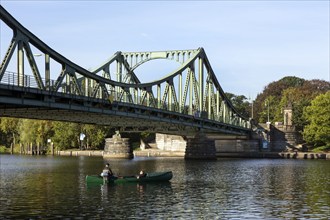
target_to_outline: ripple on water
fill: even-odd
[[[233,159],[213,161],[187,161],[180,159],[163,159],[142,158],[131,160],[114,160],[110,162],[114,172],[137,173],[141,169],[154,171],[163,170],[173,170],[174,176],[169,184],[124,185],[87,187],[85,183],[85,175],[97,173],[102,169],[104,162],[102,158],[82,157],[9,157],[0,155],[1,170],[0,187],[0,216],[11,218],[51,219],[55,218],[98,219],[226,219],[290,219],[309,218],[330,219],[330,211],[330,170],[329,161],[285,160],[241,160]]]

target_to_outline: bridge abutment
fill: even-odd
[[[207,137],[207,135],[202,132],[199,133],[198,133],[193,137],[188,137],[187,140],[186,150],[185,155],[185,159],[208,159],[208,160],[212,159],[216,160],[216,153],[215,142],[214,140]]]
[[[129,144],[129,138],[122,138],[119,133],[118,131],[116,134],[111,137],[113,138],[106,138],[105,141],[106,141],[104,151],[103,157],[109,158],[128,159],[132,159],[133,157],[133,151]]]

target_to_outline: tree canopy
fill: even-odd
[[[266,115],[268,110],[266,105],[269,104],[269,109],[270,121],[274,122],[277,121],[283,121],[283,109],[289,105],[292,106],[293,112],[293,122],[296,127],[297,131],[302,131],[304,126],[306,125],[306,122],[302,116],[304,108],[310,105],[312,100],[319,94],[323,94],[330,90],[330,83],[323,80],[306,80],[296,77],[292,77],[288,76],[281,79],[277,81],[271,83],[265,87],[262,93],[258,94],[254,104],[255,118],[257,122],[262,123],[267,121]]]
[[[82,144],[85,148],[92,149],[103,149],[105,138],[110,134],[112,130],[105,126],[90,125],[86,125],[75,123],[41,120],[10,118],[1,118],[0,125],[2,136],[2,143],[8,147],[13,143],[20,143],[24,145],[31,144],[36,145],[38,142],[42,146],[46,146],[49,138],[59,150],[63,150],[71,148],[79,148]],[[82,132],[87,137],[81,141],[79,137]]]
[[[312,144],[316,147],[323,146],[330,148],[330,90],[327,93],[319,95],[314,99],[312,101],[310,106],[305,107],[303,113],[303,117],[306,119],[307,123],[304,130],[303,134],[304,140],[308,143]]]

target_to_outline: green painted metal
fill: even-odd
[[[112,103],[120,103],[133,106],[137,109],[150,108],[159,111],[168,111],[173,114],[181,114],[191,116],[204,123],[209,120],[239,127],[245,130],[250,128],[250,121],[238,113],[227,98],[219,83],[203,48],[188,50],[153,51],[139,52],[117,52],[101,65],[89,71],[72,62],[56,52],[31,33],[13,18],[4,8],[0,6],[0,19],[12,29],[14,34],[0,67],[0,81],[5,76],[6,70],[14,52],[17,48],[17,79],[16,86],[25,87],[32,87],[24,79],[28,77],[25,73],[24,56],[26,55],[33,73],[33,77],[36,82],[35,87],[42,91],[82,96],[100,99]],[[160,79],[150,82],[141,82],[134,71],[145,63],[157,59],[165,59],[180,63],[179,68]],[[36,48],[45,56],[44,81],[41,76],[40,69],[34,59],[32,48]],[[61,65],[62,69],[59,74],[52,72],[51,62]],[[50,74],[58,76],[55,81],[50,80]]]
[[[173,176],[173,175],[172,171],[168,171],[164,172],[154,172],[146,173],[146,176],[142,177],[137,176],[139,175],[123,176],[116,176],[105,182],[107,184],[116,184],[137,183],[148,183],[163,182],[167,182],[171,180]],[[103,178],[99,175],[87,175],[85,179],[87,184],[104,184],[104,182]]]

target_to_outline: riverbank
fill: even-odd
[[[217,158],[260,158],[283,159],[325,159],[330,160],[330,153],[325,153],[303,152],[238,152],[232,153],[234,152],[227,153],[221,152],[223,153],[217,153]],[[147,149],[145,150],[137,150],[133,152],[135,158],[136,157],[184,157],[186,152],[178,151],[166,151],[154,149]],[[66,151],[57,151],[55,155],[64,156],[103,156],[105,151],[97,150],[86,150],[82,151],[78,150],[68,150]]]

